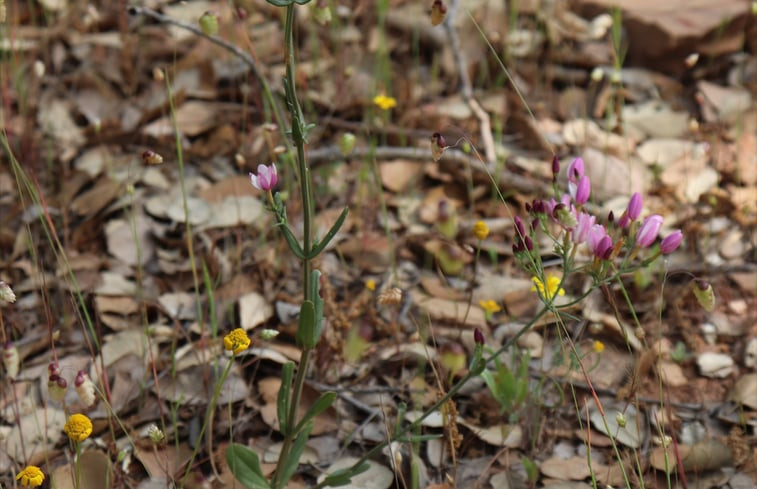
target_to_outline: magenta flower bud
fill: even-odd
[[[612,211],[611,210],[608,214],[608,223],[612,223],[615,219],[614,212]]]
[[[630,220],[627,215],[627,212],[624,212],[621,216],[617,223],[620,228],[625,228],[630,224]]]
[[[479,328],[475,328],[474,331],[474,340],[477,345],[483,345],[485,341],[484,335],[483,334]]]
[[[534,212],[538,214],[542,214],[546,213],[546,206],[544,202],[544,201],[537,199],[533,201],[532,208]]]
[[[610,256],[612,249],[612,241],[609,235],[604,235],[595,246],[593,250],[594,254],[598,257],[602,259],[606,259]]]
[[[637,233],[636,238],[636,245],[642,248],[646,248],[652,245],[655,241],[659,233],[663,220],[662,216],[654,214],[656,215],[649,216],[645,219]]]
[[[569,182],[574,183],[578,182],[584,175],[584,162],[582,158],[578,157],[573,160],[567,169],[567,174]]]
[[[560,168],[559,157],[556,155],[552,158],[551,168],[553,175],[553,179],[556,179],[558,174],[559,174]]]
[[[526,203],[525,206],[525,208],[526,212],[530,214],[531,213],[533,209],[530,203]]]
[[[677,230],[672,233],[663,239],[660,245],[660,249],[663,254],[667,254],[671,253],[676,250],[681,243],[683,236],[681,230]]]
[[[524,241],[524,243],[526,250],[531,251],[533,251],[534,247],[532,239],[531,240],[530,236],[525,236]]]
[[[277,182],[277,170],[275,164],[273,163],[268,166],[260,164],[257,169],[258,174],[256,175],[250,171],[249,175],[253,186],[260,190],[269,191],[273,189]]]
[[[522,221],[519,216],[515,216],[514,218],[515,226],[516,224],[517,237],[521,238],[525,236],[526,236],[526,234],[524,226]]]
[[[577,185],[574,197],[575,202],[580,205],[581,205],[587,202],[589,197],[591,188],[590,181],[588,177],[584,175],[580,179]]]
[[[640,216],[642,209],[642,199],[641,195],[636,191],[631,197],[629,201],[626,213],[627,217],[630,221],[634,221]]]

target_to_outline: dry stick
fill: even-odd
[[[393,159],[401,159],[425,161],[431,161],[433,156],[430,148],[418,147],[406,147],[380,146],[375,148],[365,147],[356,147],[348,157],[361,158],[374,157],[378,160]],[[542,192],[548,189],[547,185],[534,180],[511,172],[507,171],[495,176],[498,183],[505,187],[525,193]],[[443,154],[439,160],[464,164],[478,172],[487,175],[490,167],[476,158],[456,149],[448,148]],[[338,146],[325,146],[308,151],[308,159],[312,164],[345,159]]]
[[[447,18],[444,25],[450,44],[460,77],[462,97],[479,120],[480,124],[481,139],[484,147],[484,153],[489,164],[492,165],[496,162],[496,155],[490,120],[489,116],[474,97],[471,83],[467,68],[466,60],[460,46],[459,38],[453,24],[457,12],[458,0],[452,0],[449,6]]]

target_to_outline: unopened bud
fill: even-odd
[[[712,286],[709,282],[699,279],[695,279],[692,283],[692,291],[701,307],[707,311],[711,311],[714,309],[715,301],[715,295]]]
[[[440,159],[447,147],[446,140],[440,133],[436,132],[431,137],[432,145],[432,157],[436,162]]]
[[[55,376],[60,376],[61,372],[60,365],[56,362],[51,362],[48,366],[49,378],[51,378]]]
[[[559,159],[557,155],[555,155],[552,160],[551,167],[552,172],[554,177],[556,178],[560,171],[560,166]]]
[[[158,165],[164,162],[163,157],[159,154],[147,148],[142,154],[142,159],[145,164],[150,165]]]
[[[622,412],[616,412],[615,418],[617,423],[619,427],[624,428],[626,427],[627,421],[626,417],[625,416]]]
[[[16,296],[14,292],[10,286],[6,283],[0,280],[0,304],[5,303],[14,303],[16,300]]]
[[[55,402],[62,402],[65,397],[65,395],[67,388],[67,381],[63,378],[57,375],[51,375],[48,380],[48,394],[50,399]]]
[[[279,331],[272,329],[262,329],[260,333],[260,335],[261,339],[266,340],[270,340],[274,338],[279,335]]]
[[[431,10],[431,22],[433,26],[437,26],[443,22],[446,16],[447,8],[441,0],[435,0],[432,5]]]
[[[590,76],[592,81],[596,83],[600,82],[603,78],[604,76],[604,72],[602,68],[600,67],[595,67],[592,71]]]
[[[77,374],[75,381],[75,389],[79,398],[82,401],[83,405],[89,407],[95,402],[95,388],[94,384],[87,373],[82,370],[80,370]]]
[[[327,2],[320,0],[314,3],[313,17],[318,24],[322,25],[326,25],[330,23],[332,19],[332,14]]]
[[[484,335],[483,334],[479,328],[475,328],[474,331],[474,340],[477,345],[483,345],[485,341]]]
[[[212,11],[207,11],[200,17],[199,22],[200,26],[203,33],[209,36],[215,35],[218,31],[218,18]]]
[[[153,443],[161,443],[165,439],[165,435],[161,429],[155,424],[151,424],[147,430],[147,434],[150,439]]]
[[[18,350],[12,342],[8,342],[4,345],[3,354],[3,365],[5,369],[7,377],[14,378],[19,374],[20,360]]]
[[[356,137],[352,132],[347,132],[342,135],[339,141],[339,145],[340,153],[345,157],[349,155],[353,152],[355,145],[356,141]]]

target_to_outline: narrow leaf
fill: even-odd
[[[315,337],[316,327],[315,323],[316,319],[315,305],[312,301],[306,300],[301,305],[298,329],[296,335],[296,339],[298,346],[305,348],[313,348],[317,342],[317,338]]]
[[[349,209],[345,207],[337,220],[324,237],[311,251],[309,259],[312,259],[318,256],[334,237],[344,223],[349,211]]]
[[[336,398],[336,392],[327,392],[322,394],[314,404],[310,407],[296,427],[294,433],[298,433],[306,423],[314,418],[323,412],[331,406]]]
[[[285,223],[278,226],[282,233],[290,249],[300,260],[304,260],[305,256],[303,251],[299,243],[289,227]]]
[[[286,436],[289,431],[289,426],[288,419],[290,407],[290,395],[294,366],[294,362],[287,362],[282,368],[282,382],[279,391],[277,401],[277,415],[279,423],[279,427],[282,434]]]
[[[248,489],[271,489],[268,483],[262,472],[257,455],[254,451],[244,445],[234,444],[229,445],[226,451],[226,460],[232,473],[238,481]]]
[[[362,473],[370,469],[370,465],[368,462],[364,462],[356,466],[338,470],[334,472],[325,478],[322,484],[325,487],[332,486],[330,487],[348,485],[353,477]]]
[[[299,461],[313,427],[312,422],[306,424],[295,440],[293,444],[288,458],[285,462],[280,479],[281,487],[285,487],[299,465]]]

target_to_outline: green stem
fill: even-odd
[[[303,215],[303,251],[305,257],[302,261],[303,269],[304,301],[313,301],[313,290],[311,278],[312,272],[312,262],[309,257],[313,248],[312,235],[312,216],[313,200],[310,170],[305,159],[305,133],[307,129],[299,102],[296,96],[294,42],[293,38],[294,4],[287,5],[285,25],[286,89],[287,105],[292,118],[291,128],[293,141],[297,152],[297,164],[299,172]],[[304,347],[301,355],[294,382],[289,412],[287,416],[287,424],[290,428],[288,432],[284,434],[284,440],[271,486],[276,489],[284,482],[280,478],[285,465],[289,459],[293,441],[297,435],[293,428],[297,425],[297,409],[300,401],[312,348]]]

